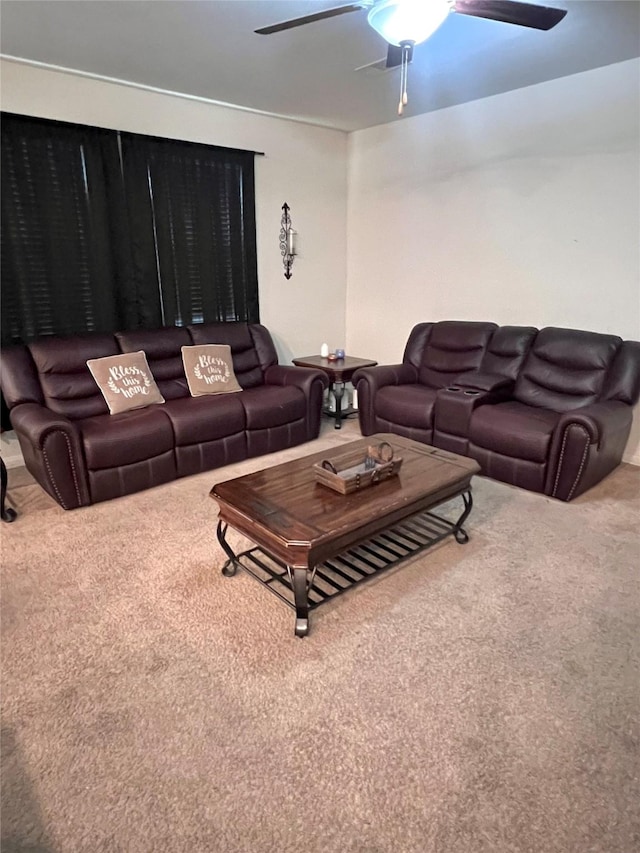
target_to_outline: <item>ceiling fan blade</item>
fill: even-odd
[[[253,32],[258,34],[270,34],[301,26],[321,20],[356,11],[360,11],[364,7],[361,3],[357,3],[329,9],[313,14],[300,17],[258,29]]]
[[[455,0],[453,9],[456,13],[499,21],[511,24],[543,30],[548,30],[557,25],[566,15],[566,10],[520,2],[513,0]]]
[[[402,61],[403,48],[400,46],[389,44],[388,49],[385,67],[388,68],[396,67],[401,65]],[[413,45],[410,45],[407,61],[411,63],[413,56]]]

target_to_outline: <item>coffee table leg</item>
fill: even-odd
[[[467,533],[463,528],[463,525],[470,513],[473,505],[472,496],[471,491],[462,493],[463,502],[465,507],[463,512],[457,521],[455,525],[453,533],[454,537],[459,544],[465,544],[469,541],[469,537]]]
[[[308,597],[307,574],[307,570],[303,568],[294,568],[290,570],[293,575],[293,588],[296,612],[295,627],[295,635],[298,637],[303,637],[307,635],[309,630],[309,620],[308,616],[309,612]]]
[[[221,570],[223,575],[227,577],[231,577],[235,575],[237,569],[239,564],[236,555],[226,541],[225,535],[228,525],[219,521],[217,527],[217,537],[220,544],[228,558]]]

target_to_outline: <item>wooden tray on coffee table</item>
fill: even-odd
[[[312,465],[317,482],[343,495],[377,484],[399,473],[402,463],[402,457],[395,455],[392,447],[387,441],[374,445],[368,445],[364,454],[360,448],[339,454],[328,455],[326,459]]]

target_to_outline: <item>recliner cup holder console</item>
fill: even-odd
[[[461,392],[465,395],[470,396],[478,396],[482,391],[475,389],[466,389],[460,386],[447,386],[444,390],[451,392]]]

